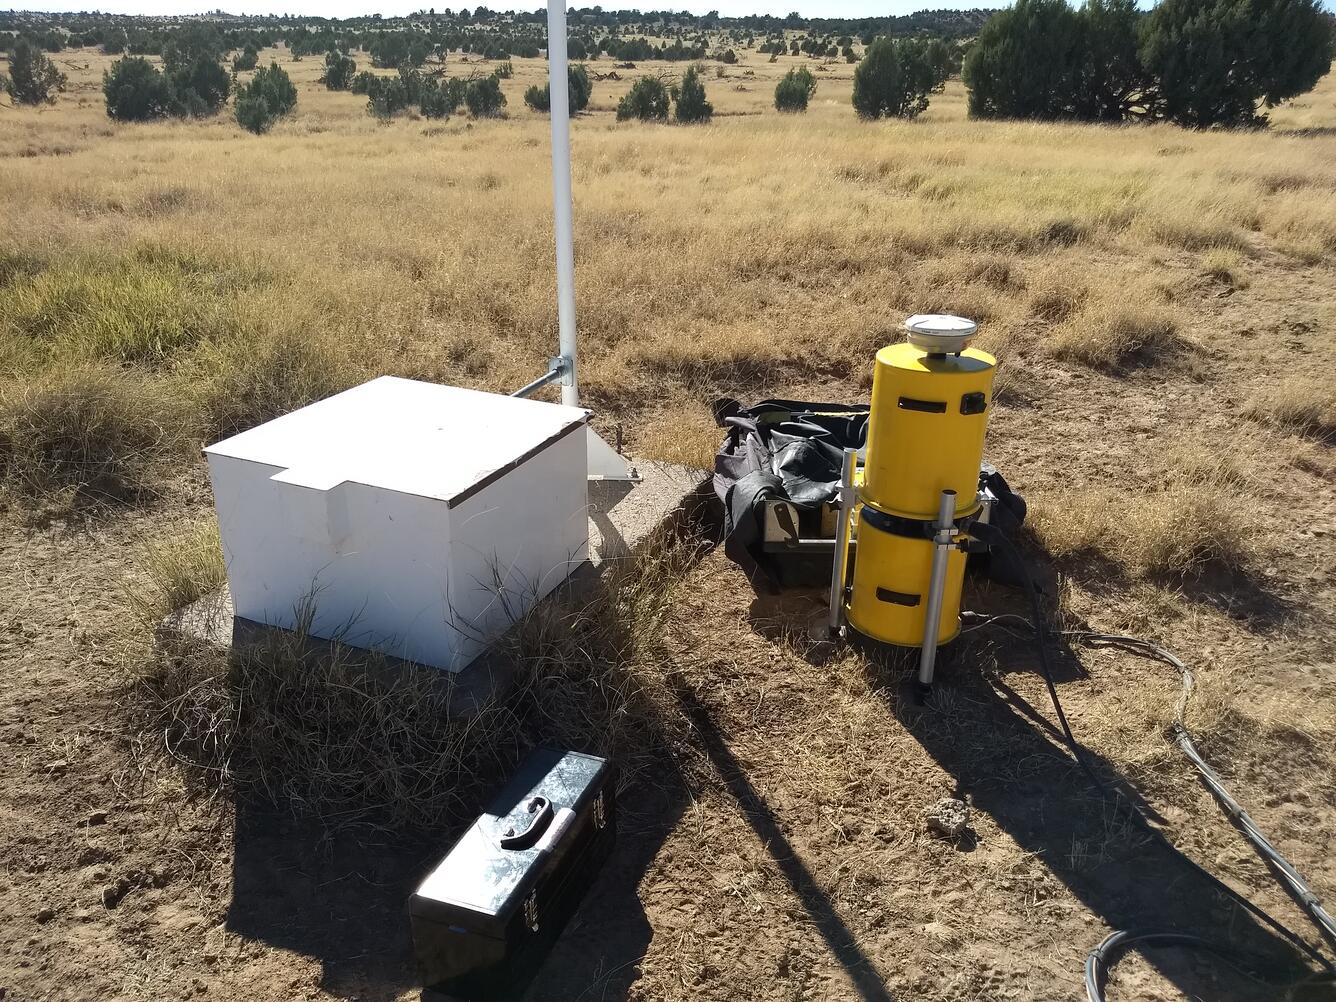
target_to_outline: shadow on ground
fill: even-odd
[[[406,904],[417,884],[449,848],[462,829],[392,839],[372,829],[349,829],[337,834],[282,819],[269,808],[253,804],[238,809],[234,850],[233,899],[226,921],[229,931],[319,960],[323,967],[320,989],[347,999],[389,1000],[416,989]],[[603,1000],[626,999],[653,935],[637,896],[640,880],[686,803],[682,786],[649,790],[642,784],[625,793],[620,803],[617,849],[557,942],[550,957],[524,999],[528,1002],[564,1002],[587,997]]]
[[[1086,750],[1087,762],[1109,789],[1098,792],[1068,754],[1050,707],[1037,708],[1008,683],[1006,662],[999,673],[986,677],[969,663],[985,663],[992,653],[981,650],[986,641],[966,637],[955,652],[955,667],[940,676],[937,694],[921,707],[905,696],[905,686],[885,685],[881,689],[889,709],[942,768],[956,778],[957,795],[988,816],[1027,854],[1032,854],[1090,911],[1112,928],[1190,932],[1267,959],[1268,974],[1281,979],[1301,976],[1294,949],[1215,888],[1186,857],[1150,833],[1128,805],[1133,802],[1153,821],[1161,820],[1109,761]],[[1145,960],[1187,997],[1250,1000],[1274,999],[1278,989],[1259,984],[1198,953],[1162,949],[1144,951]],[[1059,652],[1060,661],[1080,662],[1071,651]],[[1090,948],[1105,934],[1092,927]],[[1223,815],[1204,822],[1229,826]],[[879,682],[899,679],[880,674]]]
[[[1112,928],[1190,932],[1262,958],[1267,975],[1281,981],[1304,976],[1295,949],[1221,892],[1187,858],[1147,829],[1138,814],[1160,824],[1160,816],[1108,761],[1086,750],[1086,761],[1107,789],[1098,791],[1069,754],[1049,701],[1035,707],[1012,683],[1017,675],[1035,673],[1037,661],[1032,641],[1025,635],[984,628],[970,631],[940,650],[935,691],[925,702],[915,697],[918,650],[895,649],[849,637],[864,656],[870,680],[893,716],[940,767],[955,778],[956,795],[990,817],[1025,853],[1039,860],[1092,913]],[[1278,989],[1255,981],[1204,955],[1173,949],[1148,949],[1142,954],[1149,964],[1188,998],[1275,999]],[[825,607],[825,591],[811,589],[779,595],[756,594],[747,612],[756,633],[788,646],[811,663],[822,647],[784,624]],[[853,975],[866,963],[847,929],[813,897],[806,872],[789,873],[793,862],[783,868],[835,953]],[[1032,614],[1021,590],[975,578],[966,591],[967,607],[987,614]],[[1089,677],[1079,653],[1055,637],[1047,648],[1057,687]],[[743,806],[756,796],[720,741],[712,741],[707,727],[698,724],[707,746],[732,787]],[[758,798],[753,827],[774,853],[788,848]],[[1262,596],[1249,607],[1253,615],[1283,617],[1287,611],[1275,596]],[[1228,602],[1227,581],[1198,595],[1199,601]],[[1057,593],[1050,563],[1041,560],[1041,588],[1050,595]],[[883,998],[884,989],[860,987],[864,998]],[[969,852],[976,842],[969,832],[958,847]],[[1106,934],[1092,925],[1090,949]],[[1224,815],[1202,820],[1228,828]]]

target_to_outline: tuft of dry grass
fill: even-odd
[[[475,812],[480,798],[510,771],[526,749],[541,742],[616,756],[626,783],[643,776],[676,726],[668,684],[672,661],[662,642],[671,597],[693,552],[691,546],[664,544],[611,569],[589,591],[563,591],[536,605],[489,654],[491,668],[512,682],[481,701],[457,688],[453,673],[398,662],[310,636],[307,630],[264,632],[260,641],[235,646],[231,657],[214,649],[172,641],[168,634],[146,661],[133,662],[122,702],[133,725],[140,754],[164,752],[183,765],[202,789],[230,788],[260,795],[282,809],[337,827],[356,822],[420,828],[456,824]],[[138,606],[152,616],[218,585],[220,562],[212,524],[151,548],[144,567],[149,584]]]
[[[715,456],[725,433],[717,425],[711,412],[703,405],[684,402],[674,402],[665,408],[666,415],[662,420],[649,420],[633,445],[636,456],[702,470],[713,469]]]
[[[1046,549],[1062,561],[1078,561],[1093,558],[1109,560],[1134,573],[1159,578],[1192,578],[1211,570],[1244,571],[1256,559],[1256,474],[1246,449],[1217,453],[1200,444],[1183,441],[1163,451],[1147,489],[1135,492],[1096,485],[1062,496],[1056,506],[1035,505],[1031,526]]]
[[[154,390],[146,379],[117,368],[97,364],[53,370],[29,382],[0,383],[0,480],[7,492],[20,498],[46,498],[64,491],[88,500],[125,500],[152,485],[162,472],[163,459],[178,454],[183,440],[173,400]]]
[[[1244,257],[1238,250],[1225,248],[1215,248],[1202,257],[1202,267],[1205,275],[1234,289],[1239,290],[1248,288],[1250,281],[1244,268]]]
[[[1326,440],[1336,439],[1336,383],[1316,376],[1306,375],[1274,380],[1258,387],[1244,403],[1244,413],[1253,418],[1288,430]]]
[[[347,358],[347,353],[327,338],[304,337],[300,332],[281,330],[268,339],[230,338],[201,348],[182,370],[183,391],[198,419],[198,435],[207,443],[242,431],[362,382],[373,375]]]
[[[1146,305],[1133,299],[1105,301],[1069,317],[1053,329],[1046,342],[1047,348],[1055,357],[1110,369],[1157,360],[1172,353],[1182,345],[1181,323],[1176,313],[1166,305]]]
[[[0,283],[0,337],[20,346],[40,362],[55,360],[80,362],[107,360],[149,367],[161,365],[176,354],[236,327],[241,320],[235,300],[257,280],[246,262],[211,262],[198,253],[148,244],[128,254],[72,257],[26,273],[23,279]]]
[[[145,587],[128,589],[128,603],[147,626],[155,628],[164,616],[221,589],[227,581],[219,531],[215,520],[211,518],[187,528],[174,536],[151,543],[144,548],[141,563]]]

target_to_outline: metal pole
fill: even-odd
[[[573,220],[568,88],[566,8],[565,0],[548,0],[548,54],[549,68],[552,172],[559,318],[559,352],[566,362],[561,394],[562,404],[579,407],[576,332],[573,245]]]
[[[838,495],[838,520],[836,529],[830,592],[828,631],[832,637],[838,632],[843,618],[844,586],[848,560],[848,548],[850,536],[850,519],[854,505],[855,491],[854,484],[857,456],[857,449],[845,448],[843,456],[843,463]]]
[[[934,547],[930,581],[925,613],[924,633],[918,677],[920,688],[925,689],[932,685],[950,550],[953,543],[956,492],[946,489],[941,495],[933,543]]]

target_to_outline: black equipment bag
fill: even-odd
[[[410,897],[409,909],[415,957],[427,998],[479,1002],[518,998],[527,987],[611,851],[615,840],[615,771],[609,760],[540,746],[524,761],[511,780]]]
[[[748,408],[728,397],[714,403],[715,420],[727,432],[716,457],[713,484],[725,512],[725,554],[743,569],[756,585],[763,582],[773,587],[791,583],[819,584],[830,577],[830,556],[814,557],[803,551],[792,554],[768,552],[764,545],[764,508],[767,501],[787,501],[798,510],[798,535],[818,538],[821,507],[836,501],[845,448],[865,451],[869,405],[767,399]],[[985,462],[980,473],[980,487],[993,498],[991,521],[1003,532],[1018,532],[1026,513],[1025,501],[1011,490],[998,470]],[[971,564],[1003,583],[1017,583],[1020,579],[1001,553],[971,554]]]

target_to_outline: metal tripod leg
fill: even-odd
[[[934,547],[930,581],[925,612],[924,630],[918,678],[920,692],[926,692],[932,685],[939,637],[941,616],[950,550],[954,543],[955,491],[948,490],[942,492],[933,540]]]

